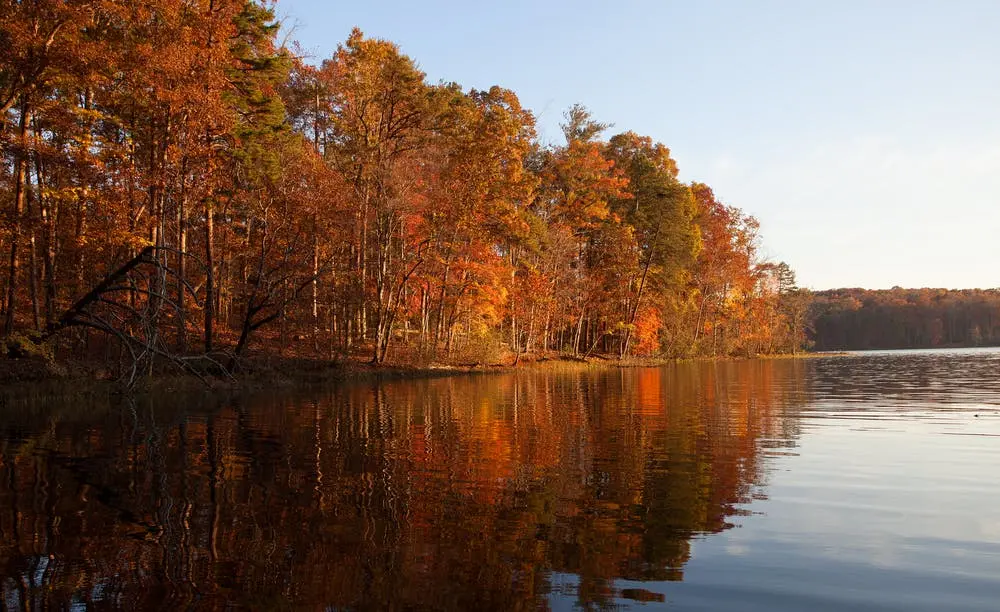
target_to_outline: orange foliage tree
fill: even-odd
[[[759,260],[756,220],[719,203],[705,184],[683,185],[668,147],[631,131],[602,139],[607,128],[579,104],[566,112],[565,144],[546,146],[536,140],[533,117],[513,92],[499,87],[466,91],[456,84],[429,84],[415,62],[391,42],[366,37],[356,28],[331,57],[313,66],[279,43],[273,3],[256,0],[175,0],[76,2],[5,2],[0,13],[0,156],[0,252],[4,253],[1,317],[7,339],[55,330],[63,312],[148,247],[162,271],[141,286],[116,287],[100,296],[141,316],[158,346],[183,355],[224,353],[233,367],[245,366],[244,356],[272,352],[325,358],[432,359],[491,362],[550,352],[657,355],[750,353],[796,349],[802,341],[806,297],[783,290],[781,267]],[[113,361],[123,354],[98,337],[67,332],[57,340],[59,353]]]

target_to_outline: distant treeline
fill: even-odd
[[[945,289],[911,289],[869,290],[852,288],[814,292],[810,312],[813,346],[815,350],[931,348],[1000,345],[1000,289],[949,290]]]

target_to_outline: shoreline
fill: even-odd
[[[460,375],[503,374],[526,372],[570,372],[600,369],[662,367],[676,364],[702,362],[729,362],[824,358],[844,355],[846,353],[799,353],[748,357],[638,358],[619,359],[615,357],[595,355],[587,358],[564,355],[554,355],[522,360],[515,364],[392,363],[376,365],[357,360],[336,361],[324,359],[285,357],[258,357],[251,361],[251,369],[231,376],[211,375],[201,379],[193,375],[167,371],[144,377],[130,390],[113,377],[106,364],[98,362],[76,362],[62,363],[33,358],[0,358],[0,392],[5,393],[54,391],[56,395],[62,392],[100,391],[139,395],[161,391],[200,390],[211,392],[236,392],[335,383],[437,378]]]

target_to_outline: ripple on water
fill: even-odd
[[[678,364],[662,368],[464,377],[346,385],[233,399],[207,396],[159,397],[131,403],[88,400],[42,401],[12,398],[0,404],[0,595],[8,607],[46,609],[563,609],[658,606],[686,610],[993,610],[1000,584],[1000,351],[860,353],[825,359]]]

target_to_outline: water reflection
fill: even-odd
[[[7,398],[0,421],[0,559],[2,596],[7,608],[223,609],[234,605],[259,609],[537,609],[562,598],[585,607],[611,606],[617,598],[662,602],[656,589],[616,586],[616,581],[681,580],[694,537],[726,530],[754,499],[765,497],[769,454],[786,454],[799,434],[798,407],[808,400],[808,362],[771,362],[679,365],[662,369],[470,377],[344,386],[294,395],[234,399],[158,398],[134,404],[87,398],[59,403]]]

